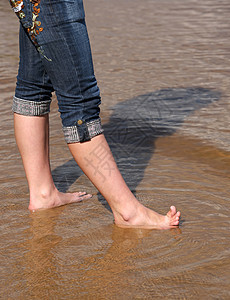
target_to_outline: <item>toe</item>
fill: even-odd
[[[81,197],[81,199],[88,199],[92,197],[92,195],[90,194],[83,194]]]
[[[176,214],[176,210],[175,206],[171,206],[169,212],[167,214],[168,217],[171,218],[175,216]]]
[[[86,192],[80,192],[76,193],[78,196],[81,196],[86,194]]]
[[[171,216],[174,216],[176,213],[176,207],[175,206],[171,206],[170,208]]]

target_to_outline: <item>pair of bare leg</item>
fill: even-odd
[[[115,223],[120,226],[131,226],[151,228],[168,228],[178,226],[180,216],[180,212],[176,212],[176,208],[172,205],[166,216],[161,215],[141,205],[131,192],[124,181],[117,167],[105,138],[102,133],[88,142],[67,144],[75,160],[83,171],[108,202],[113,212]],[[15,134],[16,140],[22,159],[28,182],[30,194],[30,200],[29,209],[34,210],[51,208],[80,201],[92,197],[84,192],[72,193],[62,193],[57,190],[53,181],[50,167],[49,154],[49,115],[38,116],[24,116],[14,113]],[[104,165],[108,166],[95,171],[95,166],[101,166],[102,160]],[[99,150],[96,155],[91,155],[95,150]]]

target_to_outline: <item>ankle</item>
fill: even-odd
[[[57,190],[55,186],[47,188],[42,188],[38,190],[31,190],[30,193],[30,200],[29,209],[38,209],[42,207],[50,206],[52,203],[52,201],[55,201],[56,197]]]
[[[132,224],[141,213],[142,207],[142,206],[138,201],[136,202],[131,204],[118,211],[114,213],[115,221],[115,223],[121,223],[121,222],[125,224]]]

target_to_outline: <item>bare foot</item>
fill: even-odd
[[[135,228],[156,229],[165,229],[174,228],[178,226],[179,226],[180,212],[177,212],[175,207],[171,206],[169,211],[168,211],[167,215],[161,215],[152,210],[145,207],[141,205],[137,210],[137,211],[134,216],[131,217],[127,220],[122,219],[121,216],[115,217],[115,224],[120,227],[131,227]]]
[[[86,192],[65,193],[59,192],[56,188],[52,193],[40,195],[35,197],[36,196],[31,196],[30,199],[30,204],[28,208],[33,211],[41,209],[46,209],[53,208],[68,204],[77,202],[81,202],[83,200],[91,198],[93,196],[90,194],[86,194]]]

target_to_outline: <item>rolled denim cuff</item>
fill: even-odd
[[[38,116],[46,114],[50,112],[50,106],[51,100],[43,101],[29,101],[15,97],[14,96],[13,101],[12,111],[19,114],[29,116]]]
[[[104,132],[103,131],[100,118],[99,119],[89,122],[85,122],[81,120],[78,120],[76,125],[74,126],[67,127],[63,127],[63,130],[66,143],[84,142],[87,141],[91,140],[91,138],[100,134]]]

